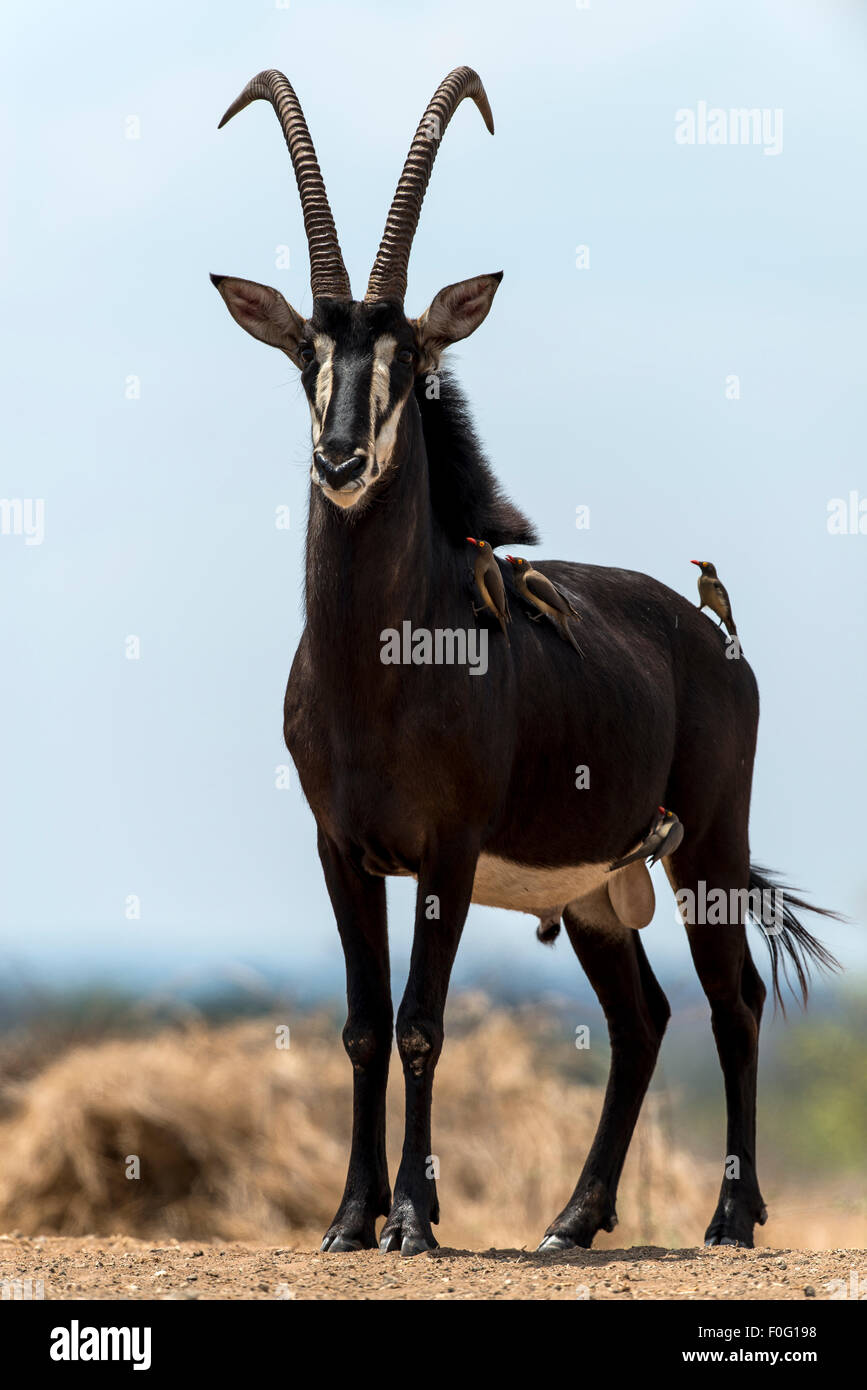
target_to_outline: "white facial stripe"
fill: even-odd
[[[335,340],[324,334],[317,334],[313,342],[319,367],[316,383],[315,402],[311,407],[314,429],[314,448],[316,446],[331,396],[334,382],[333,365],[333,358],[336,345]]]
[[[390,460],[396,438],[398,424],[405,402],[401,399],[377,428],[377,422],[387,407],[390,395],[390,369],[397,347],[397,340],[392,335],[383,335],[375,344],[370,401],[370,454],[382,469]]]
[[[375,431],[376,418],[387,406],[390,393],[390,370],[397,344],[395,339],[389,335],[384,335],[375,343],[370,394],[370,418],[371,434]]]
[[[356,505],[367,490],[367,486],[390,462],[406,397],[399,400],[384,420],[383,412],[387,410],[391,392],[391,368],[398,346],[397,341],[391,334],[384,334],[374,343],[370,385],[367,450],[369,460],[376,464],[372,474],[367,469],[361,487],[334,492],[322,484],[315,467],[311,467],[311,479],[335,505],[347,510]],[[314,400],[310,403],[314,452],[320,439],[334,388],[334,361],[336,341],[326,334],[319,334],[313,339],[319,365]]]
[[[375,438],[373,445],[374,456],[380,467],[384,467],[390,460],[395,445],[398,427],[406,399],[401,399],[383,423]]]

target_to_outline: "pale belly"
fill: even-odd
[[[568,904],[579,919],[590,925],[613,928],[625,926],[638,930],[652,919],[655,906],[654,890],[646,864],[641,861],[611,873],[606,862],[554,868],[538,868],[483,853],[478,862],[472,896],[473,903],[532,914],[544,921],[559,919]]]
[[[558,921],[567,905],[584,924],[616,930],[626,927],[639,930],[651,921],[655,907],[654,889],[646,863],[640,861],[610,873],[607,863],[595,863],[553,868],[540,868],[484,853],[478,860],[471,901],[475,904],[526,913],[547,921]]]
[[[537,914],[598,893],[600,889],[607,892],[608,864],[588,864],[551,869],[529,866],[488,854],[482,854],[478,862],[471,901],[482,905]]]

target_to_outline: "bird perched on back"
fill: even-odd
[[[519,594],[538,611],[535,620],[544,613],[554,622],[562,638],[570,644],[579,655],[584,655],[569,626],[570,618],[580,622],[580,616],[569,598],[559,590],[549,578],[536,569],[525,559],[507,554],[506,558],[512,568],[514,581]]]
[[[655,820],[648,835],[639,847],[628,855],[613,862],[608,872],[622,868],[641,859],[650,859],[650,865],[655,864],[658,860],[671,854],[677,849],[683,839],[684,828],[675,813],[659,805]]]
[[[491,546],[488,542],[467,536],[466,541],[474,548],[472,576],[483,605],[498,621],[508,646],[510,645],[507,626],[512,621],[501,573]],[[483,611],[474,606],[474,612]]]
[[[699,612],[706,605],[720,618],[720,627],[724,622],[730,635],[737,636],[737,631],[733,618],[730,600],[726,588],[718,578],[716,568],[711,562],[692,560],[691,562],[699,567],[702,572],[697,583],[700,597]]]

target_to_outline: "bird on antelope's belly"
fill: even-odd
[[[506,625],[512,621],[502,576],[491,546],[488,542],[470,537],[466,537],[467,543],[474,548],[472,556],[473,560],[472,576],[483,606],[498,620],[508,646],[510,644]],[[483,610],[474,606],[474,613]]]
[[[724,622],[730,635],[737,636],[737,630],[733,620],[731,604],[726,588],[719,579],[715,566],[710,562],[694,560],[690,561],[699,567],[701,572],[698,582],[698,588],[700,597],[699,612],[706,605],[720,618],[720,627]]]
[[[671,854],[677,849],[683,839],[684,828],[675,813],[661,806],[657,810],[657,815],[648,835],[635,851],[611,864],[609,872],[622,868],[641,859],[650,858],[650,865],[655,864],[658,860]]]
[[[580,616],[569,598],[556,587],[552,581],[523,558],[506,555],[512,570],[516,587],[520,595],[538,611],[533,621],[544,614],[551,618],[563,639],[569,643],[579,655],[583,656],[584,652],[574,637],[569,625],[570,619],[580,622]]]

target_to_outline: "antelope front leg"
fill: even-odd
[[[346,964],[348,1015],[343,1034],[344,1045],[353,1066],[353,1129],[349,1165],[343,1199],[320,1248],[335,1253],[376,1247],[375,1222],[378,1215],[388,1214],[390,1199],[385,1143],[385,1102],[393,1023],[390,989],[385,883],[353,865],[321,831],[319,852],[344,951]]]
[[[443,1045],[443,1015],[451,971],[471,897],[479,846],[465,842],[435,846],[419,871],[413,948],[408,981],[397,1019],[397,1042],[403,1065],[406,1102],[404,1147],[396,1180],[393,1204],[379,1242],[383,1251],[399,1250],[406,1257],[437,1247],[430,1224],[440,1220],[435,1180],[430,1176],[431,1146],[431,1108],[434,1071]]]

